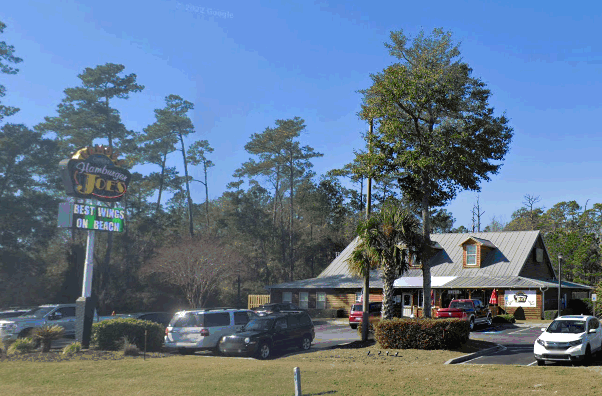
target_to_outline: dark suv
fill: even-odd
[[[272,354],[273,350],[289,348],[295,346],[308,351],[315,336],[314,325],[307,312],[296,312],[294,313],[279,313],[257,317],[248,322],[238,333],[221,337],[218,347],[220,352],[227,355],[241,355],[254,356],[260,359],[268,359]]]
[[[264,304],[258,307],[253,309],[257,315],[263,315],[282,312],[293,311],[305,311],[305,310],[292,303],[267,303],[269,304]]]

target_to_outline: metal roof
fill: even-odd
[[[492,248],[496,248],[496,246],[488,240],[480,238],[474,237],[475,236],[470,236],[464,240],[461,244],[462,245],[466,242],[470,240],[473,240],[481,244],[482,245],[487,246]]]
[[[519,275],[540,234],[539,231],[513,231],[509,232],[450,233],[442,234],[431,234],[431,240],[439,249],[430,261],[432,286],[436,288],[469,288],[480,287],[487,288],[554,287],[558,281],[525,278]],[[277,288],[361,288],[363,283],[361,279],[351,275],[348,269],[347,260],[360,241],[357,236],[316,278],[267,286],[266,289]],[[463,268],[463,248],[461,244],[469,239],[473,239],[487,246],[495,246],[493,250],[488,253],[481,263],[480,268]],[[395,287],[409,287],[414,284],[422,288],[422,270],[418,268],[411,268],[400,278],[395,281]],[[383,287],[378,271],[371,271],[370,286],[376,288]],[[563,287],[586,288],[591,287],[563,281]],[[446,283],[441,283],[443,279],[447,279]]]

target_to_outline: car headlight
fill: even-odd
[[[546,342],[542,340],[539,338],[535,341],[539,344],[545,347],[546,347]]]
[[[251,339],[248,337],[244,339],[244,341],[246,344],[250,343]]]
[[[578,346],[582,344],[583,340],[581,339],[577,339],[579,340],[571,341],[570,340],[569,345],[575,347],[573,346]]]

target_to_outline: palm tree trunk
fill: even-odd
[[[394,316],[394,290],[393,285],[396,277],[395,274],[395,268],[390,265],[383,265],[383,301],[382,305],[383,319],[392,319]]]

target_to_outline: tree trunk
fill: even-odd
[[[293,247],[293,219],[294,213],[293,196],[294,190],[293,186],[294,172],[294,165],[292,155],[292,148],[290,154],[290,163],[289,161],[290,169],[290,174],[289,179],[290,187],[290,214],[289,237],[289,249],[290,271],[291,276],[290,280],[292,283],[293,279],[294,270]]]
[[[181,144],[185,171],[185,175],[187,195],[189,214],[189,228],[190,236],[192,237],[194,236],[193,225],[193,220],[192,203],[189,185],[188,173],[186,156],[182,133],[179,131],[179,137]]]
[[[161,173],[159,189],[157,202],[156,207],[156,213],[158,213],[160,209],[161,205],[161,200],[164,181],[164,177],[166,161],[167,152],[163,154],[163,159],[161,169]]]
[[[424,304],[423,315],[427,318],[431,318],[431,301],[430,297],[431,289],[431,277],[429,256],[430,248],[430,222],[429,199],[428,191],[425,189],[421,204],[422,208],[423,232],[424,245],[422,252],[423,291],[424,295],[423,298]]]
[[[280,171],[280,167],[279,163],[276,167],[276,182],[274,198],[273,213],[273,225],[275,228],[276,224],[276,220],[277,206],[279,194],[279,185]]]
[[[206,214],[206,218],[207,228],[209,232],[210,223],[209,218],[209,206],[208,187],[207,168],[206,161],[203,162],[204,172],[204,182],[206,197],[205,208]]]
[[[394,267],[390,265],[383,265],[383,303],[382,305],[383,319],[390,319],[394,317],[394,290],[393,286],[396,276]]]

